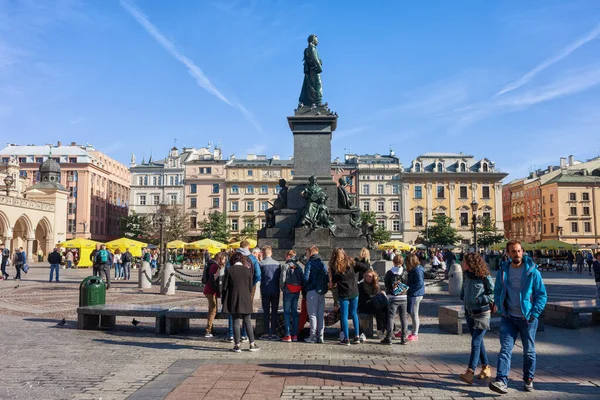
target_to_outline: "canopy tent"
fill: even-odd
[[[211,249],[209,248],[218,249],[226,249],[228,246],[225,244],[212,239],[206,238],[187,244],[189,245],[185,247],[196,249]]]
[[[90,258],[91,253],[96,247],[99,242],[94,241],[87,239],[77,238],[57,244],[57,247],[60,247],[68,249],[79,249],[79,261],[76,267],[89,267],[93,264]]]
[[[106,243],[106,246],[109,250],[114,251],[118,248],[123,253],[128,247],[133,257],[141,257],[142,253],[142,249],[148,246],[148,244],[142,242],[127,238],[121,238]]]
[[[548,240],[536,243],[533,246],[534,249],[539,250],[574,250],[578,249],[578,246],[573,244],[554,239],[552,240]]]
[[[388,242],[387,242],[380,245],[378,247],[379,250],[385,250],[394,249],[404,251],[408,251],[414,248],[414,247],[406,243],[396,240]]]
[[[501,251],[506,249],[506,244],[507,246],[508,241],[502,241],[504,242],[497,243],[489,247],[493,250]],[[534,249],[534,245],[530,243],[522,241],[521,244],[523,249],[526,250],[532,250]]]
[[[246,239],[244,240],[248,241],[251,249],[257,246],[257,241],[253,239]],[[231,248],[235,249],[240,247],[241,240],[237,242],[231,243],[227,246],[230,248]]]
[[[416,247],[414,248],[421,250],[427,250],[427,246],[423,244],[418,244],[414,246]]]
[[[184,242],[180,240],[175,240],[167,243],[167,249],[183,249],[189,243]]]

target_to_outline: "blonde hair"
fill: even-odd
[[[335,248],[332,253],[331,257],[329,261],[329,267],[335,271],[341,274],[345,274],[350,265],[351,260],[346,254],[342,248]]]
[[[402,266],[404,263],[404,259],[402,255],[398,254],[393,259],[393,264],[396,266]]]
[[[360,250],[359,257],[365,259],[365,260],[368,264],[370,261],[370,253],[368,249],[364,247]]]

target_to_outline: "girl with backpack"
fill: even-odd
[[[348,321],[349,316],[352,318],[354,327],[354,344],[360,344],[359,322],[358,311],[358,299],[359,295],[358,286],[358,274],[355,270],[355,265],[352,259],[346,255],[343,249],[337,248],[333,250],[329,263],[332,285],[337,285],[341,312],[340,319],[341,326],[344,337],[340,342],[341,345],[350,345]]]
[[[214,258],[209,260],[205,268],[207,272],[203,293],[207,299],[209,306],[205,338],[210,338],[214,337],[215,333],[213,326],[213,323],[217,313],[217,300],[220,296],[220,278],[221,270],[225,267],[226,261],[226,253],[220,251]]]
[[[283,306],[285,329],[285,334],[281,341],[285,342],[297,342],[298,338],[297,334],[298,330],[298,304],[299,296],[303,286],[303,271],[296,259],[296,252],[293,250],[289,250],[286,255],[286,261],[281,267],[280,284],[280,288],[283,293]]]
[[[487,265],[481,256],[476,253],[468,253],[464,258],[462,264],[462,268],[464,272],[463,284],[460,297],[464,301],[465,314],[467,325],[472,337],[471,344],[471,351],[467,369],[465,373],[459,375],[460,380],[472,385],[475,374],[475,370],[479,361],[481,360],[482,366],[482,371],[476,376],[480,379],[491,378],[491,370],[483,340],[486,332],[490,329],[490,320],[493,307],[494,295],[494,284],[490,275]]]
[[[401,329],[400,333],[401,344],[406,344],[407,319],[407,292],[408,290],[406,272],[403,266],[404,261],[402,255],[396,255],[393,260],[394,265],[385,275],[384,279],[386,291],[389,300],[388,311],[388,329],[386,337],[381,342],[382,344],[391,345],[393,332],[394,321],[396,313],[400,314]]]

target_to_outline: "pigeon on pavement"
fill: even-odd
[[[135,327],[136,326],[141,322],[139,321],[134,318],[133,317],[132,323]]]
[[[66,319],[64,318],[56,324],[58,325],[56,326],[64,326],[66,323]]]

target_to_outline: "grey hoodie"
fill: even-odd
[[[239,247],[236,251],[247,257],[251,260],[253,267],[254,272],[253,279],[253,284],[254,286],[260,282],[261,280],[261,271],[260,266],[256,258],[251,253],[248,249]]]

